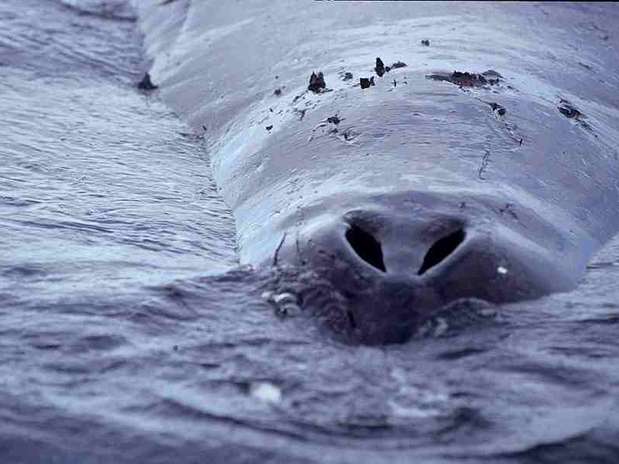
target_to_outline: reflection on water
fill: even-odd
[[[110,14],[112,2],[71,2],[72,9],[52,1],[6,0],[0,4],[0,276],[0,452],[3,462],[396,462],[462,462],[462,458],[492,462],[613,462],[619,452],[615,439],[619,430],[616,387],[619,383],[617,330],[619,241],[610,244],[598,256],[578,290],[534,302],[478,311],[473,304],[439,315],[409,344],[380,348],[342,346],[323,334],[300,312],[281,314],[263,293],[294,291],[311,275],[287,282],[285,275],[236,267],[233,220],[212,183],[202,144],[152,95],[139,94],[134,88],[142,65],[135,25]],[[95,3],[108,9],[96,16]],[[77,7],[86,4],[87,15]]]

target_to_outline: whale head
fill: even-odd
[[[575,255],[572,246],[561,231],[524,206],[499,201],[495,198],[409,191],[371,196],[353,195],[330,199],[328,208],[319,203],[307,209],[302,225],[289,229],[277,252],[277,265],[286,264],[311,271],[300,291],[303,307],[324,326],[340,338],[355,343],[374,344],[395,343],[407,341],[418,327],[441,308],[461,299],[478,299],[497,304],[536,298],[548,293],[570,289],[575,283],[573,274],[565,270],[580,265],[578,261],[567,263]]]

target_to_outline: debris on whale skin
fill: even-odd
[[[320,93],[326,89],[326,85],[322,71],[317,73],[312,72],[309,82],[308,89],[309,90],[315,93]]]
[[[384,66],[384,62],[377,56],[374,70],[379,77],[382,77],[385,73],[389,72],[393,69],[401,68],[407,66],[405,62],[399,61],[395,62],[390,66]]]
[[[353,78],[353,74],[350,72],[342,72],[344,73],[340,73],[340,78],[344,81],[352,80]]]
[[[386,70],[383,61],[378,57],[377,56],[376,61],[375,67],[374,69],[376,73],[379,77],[381,77],[385,74]]]
[[[501,74],[496,71],[492,70],[488,70],[482,73],[482,75],[487,81],[490,85],[498,84],[499,82],[503,77]]]
[[[359,82],[361,89],[365,89],[375,85],[374,81],[374,77],[373,76],[369,78],[360,78],[360,82]]]
[[[558,109],[563,115],[570,119],[575,119],[577,120],[584,116],[581,112],[574,107],[569,101],[561,98],[559,103]]]
[[[586,117],[582,112],[575,107],[572,103],[565,99],[561,98],[559,104],[557,108],[561,114],[563,114],[566,118],[574,120],[575,122],[583,128],[593,132],[593,129],[589,123],[585,121]],[[598,136],[594,134],[596,137]]]
[[[496,112],[499,116],[502,116],[506,114],[506,109],[501,105],[494,102],[485,102],[491,107],[492,111]]]
[[[337,125],[341,122],[341,120],[338,115],[335,115],[327,118],[327,122],[330,123]]]
[[[358,135],[350,128],[345,129],[341,135],[337,126],[346,118],[342,118],[337,114],[326,118],[321,121],[312,129],[310,137],[308,138],[308,142],[311,142],[316,137],[316,133],[319,129],[323,129],[319,135],[335,135],[341,140],[349,143]]]
[[[147,71],[143,77],[141,81],[137,84],[138,89],[146,91],[151,91],[156,89],[159,87],[152,83],[150,75]]]
[[[482,87],[488,85],[497,85],[502,77],[497,71],[489,70],[479,74],[474,73],[455,71],[451,73],[437,73],[425,76],[426,78],[439,81],[446,81],[462,87]]]

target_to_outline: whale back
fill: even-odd
[[[534,217],[540,232],[532,240],[542,248],[564,255],[564,265],[573,276],[580,274],[592,253],[619,229],[618,194],[619,58],[613,25],[619,18],[615,5],[564,5],[451,3],[263,1],[241,2],[205,2],[178,0],[164,4],[138,2],[147,48],[154,61],[152,74],[161,86],[163,98],[205,136],[215,176],[224,198],[235,213],[242,262],[269,262],[285,231],[313,217],[335,218],[355,209],[380,209],[378,198],[401,192],[435,192],[454,198],[489,199],[507,215]],[[316,94],[307,88],[311,72],[322,72],[327,87]],[[378,77],[375,69],[376,57],[393,69]],[[375,85],[362,89],[358,79],[372,77]],[[520,211],[508,211],[515,203]]]

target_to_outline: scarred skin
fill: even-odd
[[[528,299],[575,287],[593,253],[619,229],[617,144],[619,121],[617,39],[579,26],[586,17],[601,17],[599,31],[618,17],[616,6],[557,6],[550,19],[538,5],[439,4],[298,2],[293,9],[287,1],[225,2],[179,2],[140,6],[147,47],[155,61],[152,72],[165,100],[205,135],[217,182],[236,217],[241,262],[309,270],[322,285],[309,284],[302,304],[324,324],[348,340],[373,344],[405,341],[420,323],[446,304],[461,298],[478,298],[497,303]],[[603,54],[603,86],[590,67],[577,64]],[[322,72],[326,86],[307,89],[312,72]],[[577,37],[580,48],[576,51],[566,43],[565,29]],[[359,79],[372,77],[376,85],[361,89]]]

